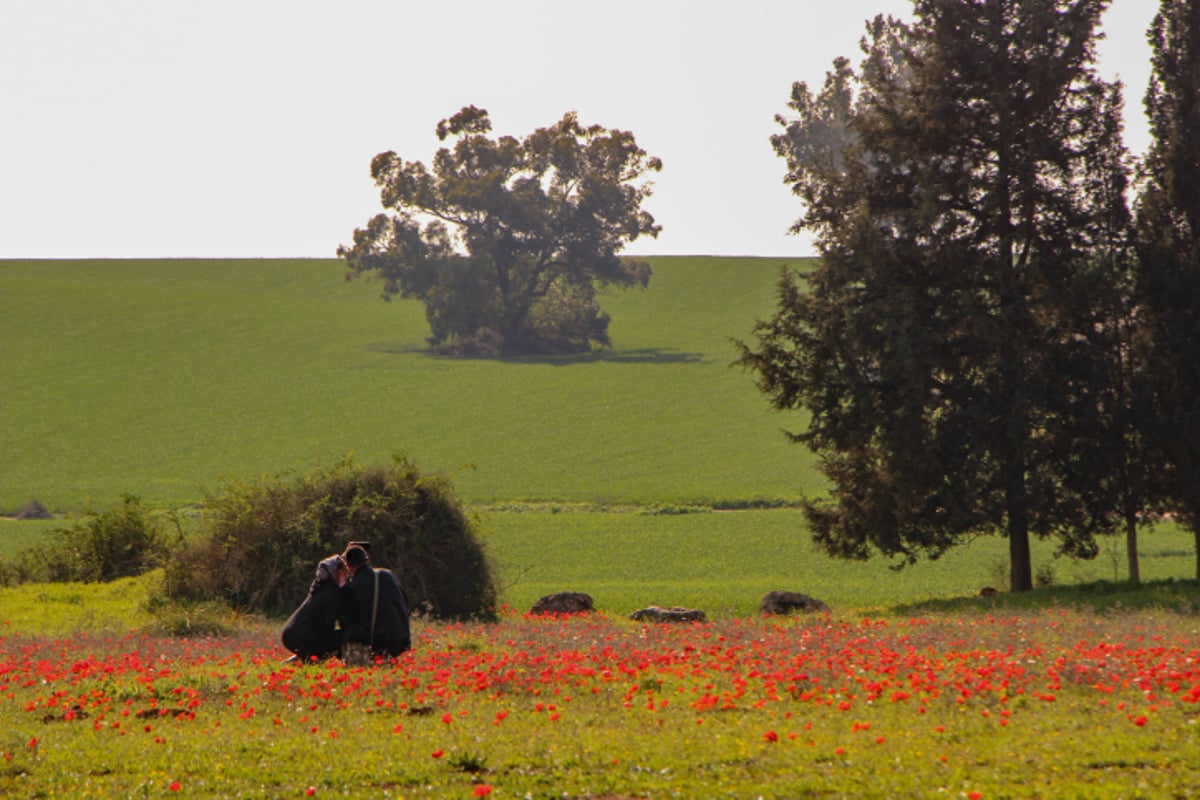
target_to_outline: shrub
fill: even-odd
[[[410,461],[397,456],[390,465],[362,467],[349,457],[330,469],[317,469],[304,476],[230,482],[206,498],[204,520],[199,534],[175,549],[166,568],[167,595],[181,599],[222,598],[235,607],[280,614],[290,613],[301,601],[313,577],[316,563],[354,540],[369,540],[374,564],[393,569],[404,588],[411,609],[446,619],[493,619],[496,599],[494,572],[483,547],[445,478],[421,474]]]
[[[39,580],[58,582],[104,582],[140,574],[161,566],[167,551],[167,543],[162,520],[143,507],[138,497],[125,493],[120,507],[102,512],[88,511],[80,521],[69,527],[54,529],[48,533],[49,541],[23,551],[11,568],[13,583]]]
[[[142,630],[152,635],[162,635],[180,638],[215,638],[229,636],[237,631],[241,622],[237,614],[226,605],[217,601],[210,601],[195,603],[182,603],[169,600],[160,595],[152,595],[145,605],[146,610],[153,616],[154,621]]]
[[[18,509],[14,515],[15,519],[21,520],[42,519],[51,519],[52,515],[45,505],[36,498],[31,498]]]

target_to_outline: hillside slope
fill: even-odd
[[[0,261],[0,326],[4,374],[0,392],[0,510],[12,509],[34,496],[53,509],[111,506],[126,491],[159,506],[191,503],[225,479],[306,469],[353,453],[367,463],[402,451],[426,469],[451,473],[462,497],[472,503],[534,501],[666,504],[795,499],[818,484],[807,452],[787,443],[780,429],[801,427],[799,416],[773,414],[747,374],[734,367],[731,338],[748,338],[755,320],[770,314],[780,259],[656,258],[649,290],[607,294],[602,304],[612,317],[613,350],[574,358],[448,359],[428,354],[422,306],[410,301],[381,302],[376,285],[344,282],[339,261],[320,260]]]

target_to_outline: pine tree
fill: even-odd
[[[1143,188],[1137,203],[1140,311],[1149,334],[1153,372],[1154,413],[1147,418],[1155,423],[1148,434],[1151,451],[1162,459],[1166,503],[1195,535],[1197,555],[1196,573],[1200,579],[1200,1],[1163,0],[1147,36],[1152,48],[1152,76],[1145,100],[1153,140],[1142,165]]]
[[[803,82],[794,85],[785,131],[772,139],[805,210],[794,229],[812,231],[822,258],[810,275],[783,274],[775,317],[756,326],[756,346],[741,345],[741,358],[777,408],[809,411],[808,429],[793,436],[819,454],[832,496],[808,502],[806,512],[818,542],[835,555],[864,558],[875,551],[906,560],[937,555],[981,532],[1008,536],[1012,590],[1032,589],[1030,535],[1057,537],[1061,552],[1087,557],[1097,552],[1093,534],[1112,522],[1095,512],[1104,499],[1097,487],[1109,465],[1090,460],[1078,411],[1103,385],[1104,355],[1087,343],[1106,312],[1089,297],[1108,297],[1116,273],[1107,261],[1125,213],[1118,88],[1099,79],[1092,69],[1097,27],[1106,0],[916,0],[912,24],[880,17],[868,24],[859,71],[840,58],[816,95]]]

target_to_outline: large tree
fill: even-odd
[[[619,258],[618,251],[641,235],[656,236],[661,228],[641,206],[651,191],[645,175],[661,169],[661,160],[646,155],[629,132],[582,125],[571,112],[553,126],[538,129],[522,139],[488,136],[492,124],[487,112],[470,105],[436,126],[439,140],[453,139],[453,146],[438,149],[430,169],[420,162],[403,160],[392,151],[378,154],[370,166],[385,210],[355,232],[352,246],[337,249],[349,266],[347,278],[365,275],[382,279],[384,300],[398,295],[423,301],[431,330],[430,344],[445,353],[570,352],[609,345],[608,319],[596,302],[597,285],[647,286],[651,270],[647,263]]]
[[[1147,36],[1152,48],[1152,77],[1145,101],[1153,139],[1142,165],[1143,187],[1138,199],[1137,218],[1141,312],[1150,337],[1154,382],[1155,413],[1150,416],[1152,449],[1161,458],[1168,505],[1196,535],[1197,574],[1200,578],[1200,3],[1195,0],[1163,0]]]
[[[794,229],[812,231],[821,258],[809,274],[782,273],[776,315],[757,324],[755,346],[741,345],[741,358],[777,408],[807,410],[808,428],[792,436],[819,454],[831,496],[807,502],[806,513],[819,543],[836,556],[864,558],[876,551],[910,561],[924,554],[933,557],[981,532],[1008,536],[1012,590],[1032,588],[1030,535],[1055,536],[1063,553],[1090,557],[1097,552],[1093,534],[1110,520],[1098,512],[1108,496],[1094,487],[1110,466],[1091,459],[1084,415],[1108,365],[1102,349],[1088,344],[1106,321],[1111,298],[1113,238],[1121,235],[1125,219],[1118,88],[1099,79],[1092,69],[1097,26],[1107,0],[916,0],[911,24],[880,17],[868,24],[860,69],[839,58],[817,93],[797,82],[775,148],[788,164],[787,179],[805,207]]]

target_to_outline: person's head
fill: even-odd
[[[339,582],[339,572],[344,568],[343,558],[339,555],[331,555],[319,563],[316,576],[318,581]]]
[[[352,544],[348,546],[343,554],[343,559],[353,575],[361,568],[369,562],[369,557],[367,552],[364,548],[357,544]]]

